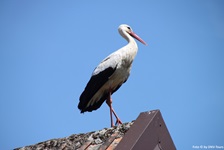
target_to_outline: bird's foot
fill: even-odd
[[[115,125],[123,124],[122,123],[121,121],[118,117],[117,119]]]

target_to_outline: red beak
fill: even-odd
[[[142,43],[142,44],[147,45],[147,43],[142,40],[138,35],[133,32],[130,32],[129,34],[136,39]]]

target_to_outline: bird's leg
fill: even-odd
[[[112,105],[111,92],[109,92],[108,97],[106,101],[106,102],[110,109],[110,115],[111,123],[111,127],[113,127],[114,126],[112,113],[113,111]]]
[[[110,91],[106,102],[110,109],[110,113],[111,123],[111,127],[113,127],[114,126],[113,121],[112,112],[116,118],[116,122],[115,125],[120,124],[122,124],[121,120],[119,118],[115,112],[112,106],[112,102],[111,93]]]
[[[115,112],[113,108],[112,107],[112,111],[115,117],[116,117],[116,121],[115,125],[120,124],[122,124],[121,120],[119,118]]]

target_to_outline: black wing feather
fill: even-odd
[[[116,68],[116,67],[109,67],[107,68],[101,72],[97,74],[92,76],[87,84],[87,85],[84,90],[80,97],[80,101],[78,105],[78,107],[81,111],[81,113],[85,112],[86,111],[90,111],[98,109],[102,104],[107,97],[108,93],[101,93],[103,94],[100,100],[99,100],[91,106],[87,107],[87,105],[88,103],[95,94],[108,80],[111,75],[115,72]]]

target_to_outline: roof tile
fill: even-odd
[[[115,147],[125,134],[133,123],[133,121],[131,122],[122,124],[122,125],[117,126],[110,128],[105,128],[101,130],[92,132],[78,134],[74,134],[70,136],[63,138],[53,139],[32,145],[14,149],[17,150],[31,150],[35,149],[44,150],[58,149],[69,150],[75,149],[82,150],[97,150],[112,149]]]

